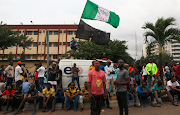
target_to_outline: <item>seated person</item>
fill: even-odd
[[[146,82],[142,82],[142,85],[139,85],[137,89],[138,95],[139,101],[140,99],[140,104],[141,108],[145,108],[148,106],[144,106],[142,103],[142,99],[147,99],[150,95],[151,99],[151,106],[155,107],[154,106],[156,105],[153,104],[154,98],[153,97],[152,90],[148,88]]]
[[[0,81],[0,89],[2,92],[5,91],[6,87],[5,81],[6,80],[2,79]]]
[[[4,114],[8,113],[8,109],[11,104],[12,111],[11,109],[11,112],[14,111],[14,107],[13,98],[14,93],[15,95],[15,90],[12,89],[12,85],[8,85],[7,88],[8,89],[4,91],[0,96],[0,110],[2,110],[1,105],[5,103],[7,100],[7,106],[6,110]],[[4,95],[6,95],[6,99],[1,97]]]
[[[77,109],[79,97],[78,94],[79,96],[79,89],[75,87],[75,83],[72,82],[69,88],[67,88],[66,92],[66,96],[65,97],[66,101],[67,111],[71,109],[70,101],[71,102],[73,102],[74,99],[74,111],[77,111]]]
[[[47,112],[48,107],[51,102],[52,104],[52,102],[54,98],[55,92],[53,88],[50,87],[52,87],[50,83],[48,83],[47,82],[46,87],[47,88],[43,89],[43,110],[44,108],[43,112]]]
[[[177,98],[178,102],[180,98],[180,86],[178,82],[177,82],[175,77],[171,77],[171,81],[170,79],[167,83],[167,87],[166,85],[167,92],[168,90],[174,99],[174,95],[178,95],[178,100]]]
[[[65,99],[64,95],[64,91],[62,89],[60,85],[59,85],[55,94],[54,103],[54,109],[51,111],[54,112],[55,110],[55,106],[57,102],[62,102],[62,109],[64,110],[65,109],[64,106]]]
[[[139,107],[139,105],[137,105],[137,93],[135,89],[133,84],[131,84],[127,86],[127,101],[128,107],[130,107],[129,103],[129,99],[135,100],[134,101],[134,105],[135,107]]]
[[[25,99],[24,98],[20,105],[17,111],[17,113],[16,111],[14,115],[18,114],[18,113],[22,107],[25,103],[27,101],[31,103],[32,101],[34,104],[34,112],[32,112],[32,115],[36,114],[36,105],[38,96],[38,92],[35,88],[35,84],[32,84],[30,87],[29,91],[28,91],[26,96]],[[28,97],[30,93],[30,95],[32,96]]]
[[[84,86],[81,90],[79,98],[80,98],[80,101],[81,107],[80,111],[83,111],[83,100],[85,99],[89,100],[87,86],[87,81],[86,83],[85,81]]]
[[[26,78],[26,80],[23,84],[22,82],[22,91],[23,93],[27,93],[29,90],[29,86],[31,86],[31,82],[30,84]]]
[[[16,92],[15,91],[13,102],[14,100],[15,109],[18,109],[19,106],[22,101],[24,98],[24,94],[22,93],[22,89],[23,88],[19,87]],[[16,108],[16,107],[17,107],[17,108]]]
[[[168,92],[162,83],[162,81],[160,80],[158,80],[158,83],[154,84],[152,89],[154,93],[153,94],[155,98],[157,103],[157,107],[161,107],[160,103],[159,102],[158,97],[160,97],[166,94],[167,94],[169,98],[173,105],[177,106],[177,103],[175,103],[172,96],[169,91]],[[166,90],[162,92],[161,91],[161,90]]]

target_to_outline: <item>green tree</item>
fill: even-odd
[[[76,55],[77,58],[90,59],[97,59],[106,58],[110,59],[114,62],[116,62],[120,59],[122,59],[127,63],[129,63],[133,61],[133,58],[125,51],[128,49],[126,43],[126,41],[114,40],[110,40],[109,44],[107,45],[97,45],[92,42],[86,41],[79,41],[78,44],[77,48]],[[69,53],[70,53],[70,51],[66,52]]]
[[[155,48],[155,43],[153,42],[149,42],[151,43],[148,43],[146,48],[147,56],[151,56],[152,55],[152,51],[155,50],[152,48]]]
[[[24,35],[17,34],[17,32],[11,30],[15,27],[9,27],[5,25],[7,24],[2,24],[2,23],[1,21],[0,28],[0,50],[3,50],[8,48],[9,47],[18,45],[19,47],[28,48],[29,48],[28,45],[28,44],[33,42],[33,38],[29,38],[24,36]]]
[[[146,30],[146,32],[144,34],[145,40],[148,41],[148,37],[154,38],[157,43],[158,43],[159,47],[159,58],[160,74],[162,80],[163,80],[162,63],[162,48],[164,45],[165,41],[169,40],[169,41],[173,39],[176,40],[180,41],[180,32],[179,28],[175,28],[176,24],[175,22],[176,22],[175,18],[171,17],[170,17],[166,19],[165,19],[162,17],[157,20],[155,24],[154,24],[150,22],[146,22],[144,26],[142,28]]]
[[[24,53],[23,51],[20,57],[20,60],[25,60],[25,56],[26,57]]]
[[[13,56],[11,51],[8,56],[8,59],[6,60],[13,60]]]

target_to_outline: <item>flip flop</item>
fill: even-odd
[[[161,107],[161,105],[159,104],[157,104],[157,107]]]
[[[174,106],[178,106],[178,104],[176,103],[173,104]]]

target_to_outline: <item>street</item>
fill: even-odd
[[[138,108],[131,106],[129,109],[129,115],[179,115],[180,111],[180,107],[178,105],[177,107],[170,104],[172,103],[169,102],[165,102],[161,104],[161,107],[152,107],[151,108],[150,103],[147,108]],[[74,110],[66,111],[59,109],[61,110],[57,110],[53,113],[51,114],[66,115],[90,115],[90,109],[86,109],[82,112],[76,111],[78,112],[74,112]],[[111,109],[110,109],[105,108],[103,113],[102,111],[101,114],[102,115],[117,115],[119,114],[119,110],[118,107],[113,107],[112,111]],[[34,110],[28,110],[23,112],[22,112],[18,115],[25,115],[23,114],[30,115],[31,115],[33,111]],[[47,112],[42,112],[42,110],[37,110],[37,114],[35,115],[48,115],[51,113]],[[14,113],[9,113],[6,115],[11,115]],[[0,114],[2,115],[4,111],[1,111]]]

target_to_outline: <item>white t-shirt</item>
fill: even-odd
[[[172,83],[170,79],[167,83],[167,84],[166,88],[168,92],[169,91],[172,89],[168,86],[171,86],[175,88],[177,87],[175,86],[179,86],[179,83],[176,81]]]
[[[15,82],[20,81],[18,80],[22,80],[21,74],[23,73],[22,69],[18,64],[15,69]]]
[[[39,77],[44,77],[46,69],[45,71],[45,69],[42,65],[38,70],[37,68],[38,76]]]
[[[165,71],[169,73],[170,73],[170,70],[168,66],[165,66]]]
[[[143,75],[147,75],[146,69],[147,68],[143,66],[142,71],[143,69]]]
[[[111,74],[109,73],[115,71],[113,66],[110,65],[108,68],[107,64],[104,68],[106,77],[106,79],[114,79],[114,74]]]

